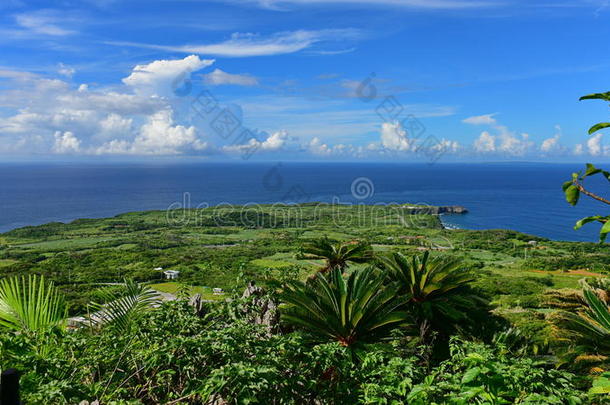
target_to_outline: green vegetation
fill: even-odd
[[[62,324],[66,317],[66,306],[62,296],[52,283],[46,284],[43,277],[34,276],[30,275],[27,279],[22,277],[16,277],[0,280],[0,327],[12,330],[30,333],[53,328]]]
[[[296,281],[288,282],[280,298],[287,304],[283,312],[284,321],[303,328],[315,336],[319,342],[336,341],[342,346],[354,349],[366,344],[379,342],[389,337],[390,333],[398,325],[406,323],[409,314],[401,306],[401,298],[398,294],[399,285],[397,283],[384,285],[384,276],[371,267],[351,273],[347,281],[342,277],[340,268],[336,267],[329,271],[328,276],[318,276],[307,283]]]
[[[3,280],[43,274],[66,299],[71,316],[100,311],[108,316],[94,328],[39,330],[29,333],[0,332],[0,366],[23,369],[23,393],[28,403],[77,403],[82,400],[123,403],[181,403],[201,404],[223,400],[231,403],[548,403],[552,404],[597,402],[606,388],[606,357],[580,340],[565,340],[570,328],[558,322],[567,307],[581,308],[579,279],[602,277],[610,272],[609,246],[592,243],[558,242],[506,230],[472,231],[443,229],[436,215],[403,216],[399,207],[304,206],[262,207],[244,215],[241,207],[184,211],[178,224],[162,212],[131,213],[108,218],[22,228],[4,234],[0,257]],[[252,323],[252,319],[262,319],[260,298],[240,299],[247,282],[252,280],[267,289],[270,300],[279,300],[282,320],[278,329]],[[152,310],[153,299],[150,289],[179,297]],[[166,281],[158,268],[180,270],[179,281]],[[205,301],[196,310],[187,302],[196,293]],[[227,294],[214,295],[212,288],[222,288]]]

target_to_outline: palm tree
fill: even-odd
[[[13,277],[0,280],[0,327],[17,331],[26,332],[39,331],[63,325],[67,314],[67,306],[62,295],[52,282],[47,283],[43,276],[31,275],[27,277]]]
[[[89,316],[90,323],[97,326],[107,325],[118,329],[125,332],[129,331],[134,322],[144,315],[147,311],[160,303],[159,296],[157,292],[148,287],[131,280],[126,279],[120,289],[108,289],[101,292],[102,298],[104,304],[96,303],[92,303],[91,307],[94,313]]]
[[[464,269],[462,262],[458,259],[437,257],[429,258],[429,251],[422,256],[415,256],[408,258],[400,253],[393,253],[379,258],[379,266],[386,271],[390,281],[398,281],[401,293],[407,298],[405,303],[419,329],[419,335],[423,343],[429,343],[433,332],[447,337],[466,325],[471,313],[483,300],[472,293],[469,287],[474,278],[472,274]]]
[[[320,270],[321,273],[325,273],[333,269],[337,268],[342,272],[346,269],[349,263],[366,263],[371,261],[374,257],[373,251],[370,245],[364,242],[343,242],[333,243],[327,237],[308,243],[303,246],[302,250],[306,258],[313,259],[321,259],[325,261],[325,265]]]
[[[397,295],[399,286],[395,283],[385,286],[385,275],[372,267],[352,273],[346,279],[339,268],[335,267],[324,277],[317,277],[309,283],[290,281],[280,296],[284,304],[281,308],[282,319],[286,322],[302,328],[311,333],[319,342],[338,342],[345,347],[356,348],[363,344],[378,342],[386,339],[394,328],[405,323],[409,314],[400,308],[405,299]]]

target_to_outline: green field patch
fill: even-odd
[[[176,282],[166,282],[164,283],[150,284],[149,287],[157,291],[177,295],[182,289],[186,289],[191,296],[197,294],[201,295],[202,299],[209,300],[219,301],[227,298],[227,293],[218,295],[214,295],[212,288],[214,287],[200,286],[195,286],[187,285]]]
[[[250,263],[254,265],[259,267],[279,269],[281,268],[285,268],[293,266],[295,263],[284,261],[262,258],[264,259],[256,259],[251,261]]]
[[[89,247],[95,247],[95,245],[101,242],[105,242],[110,240],[113,238],[103,237],[95,237],[91,238],[62,239],[40,242],[30,243],[15,245],[18,248],[25,248],[35,250],[66,250],[81,249]]]

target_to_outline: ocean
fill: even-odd
[[[415,203],[433,205],[461,205],[469,210],[465,215],[443,215],[443,221],[447,226],[468,229],[510,229],[557,240],[582,241],[597,241],[598,226],[590,224],[577,231],[573,230],[574,221],[584,216],[604,213],[607,208],[601,204],[584,197],[576,208],[566,204],[561,188],[562,182],[568,180],[572,172],[583,168],[581,164],[512,163],[460,164],[343,163],[250,162],[246,163],[136,163],[124,164],[0,163],[0,232],[24,226],[41,224],[53,221],[67,222],[75,219],[105,217],[131,211],[156,210],[179,206],[193,207],[222,204],[245,204],[313,201],[364,204]],[[603,194],[608,184],[600,179],[592,179],[591,186]]]

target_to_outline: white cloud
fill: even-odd
[[[491,114],[487,114],[478,116],[475,116],[469,117],[461,121],[464,123],[475,125],[495,125],[497,122],[493,115],[497,115],[495,113]]]
[[[250,86],[254,86],[259,84],[257,78],[250,75],[244,74],[231,74],[223,71],[219,69],[216,69],[212,72],[204,75],[204,79],[207,84],[214,85],[229,85]]]
[[[55,141],[52,149],[54,153],[63,154],[76,153],[80,151],[80,140],[75,137],[73,133],[68,131],[63,133],[56,131],[54,135]]]
[[[593,156],[599,156],[603,154],[604,150],[602,143],[603,134],[601,133],[597,133],[588,139],[586,143],[587,147],[588,153]]]
[[[172,117],[172,111],[168,109],[157,112],[150,116],[145,124],[142,125],[138,134],[132,142],[118,139],[114,139],[93,150],[93,153],[100,154],[119,154],[142,155],[166,155],[197,154],[209,152],[211,146],[202,140],[197,135],[197,129],[193,126],[187,127],[175,124]]]
[[[258,151],[267,151],[265,152],[277,151],[283,148],[286,144],[288,140],[288,135],[286,131],[282,130],[283,131],[278,131],[270,135],[263,141],[258,140],[253,136],[245,144],[231,145],[223,147],[223,150],[229,152],[254,153]]]
[[[309,142],[308,147],[309,152],[310,152],[316,155],[321,155],[326,156],[331,154],[332,152],[331,148],[325,143],[322,142],[319,137],[315,137]]]
[[[546,152],[551,152],[556,150],[560,147],[559,142],[560,135],[556,134],[551,138],[544,139],[540,147],[541,151]]]
[[[495,139],[496,138],[486,131],[483,131],[478,138],[474,141],[474,148],[476,152],[482,153],[495,152],[496,150]]]
[[[21,27],[34,34],[37,34],[49,36],[66,36],[76,33],[73,31],[59,25],[63,22],[55,12],[47,10],[41,10],[33,12],[15,15],[15,22]]]
[[[130,135],[132,131],[133,119],[131,118],[127,118],[115,113],[110,113],[106,118],[102,119],[99,123],[100,130],[97,136],[101,138],[105,138],[107,139],[119,137],[125,137]]]
[[[407,133],[401,125],[401,124],[397,122],[393,123],[386,123],[388,122],[382,124],[380,133],[381,143],[383,147],[390,150],[401,151],[409,151],[412,147],[411,143],[408,137]]]
[[[213,64],[215,60],[201,59],[195,55],[190,55],[183,59],[173,60],[157,60],[148,64],[135,66],[131,74],[122,80],[126,85],[131,86],[136,94],[151,96],[164,96],[171,95],[174,90],[182,85],[184,81],[190,78],[191,73]]]
[[[168,133],[167,147],[160,141],[156,143],[147,136],[162,121],[158,112],[163,112],[166,121],[171,121],[171,107],[168,101],[163,98],[105,89],[89,89],[86,84],[82,84],[76,89],[68,83],[57,79],[48,79],[32,74],[25,75],[2,71],[3,76],[14,81],[15,87],[0,91],[0,106],[10,113],[0,116],[0,152],[7,153],[18,152],[57,153],[98,153],[102,152],[141,153],[154,154],[166,150],[170,153],[181,153],[189,149],[194,151],[202,149],[202,141],[195,139],[188,145],[182,145],[180,140],[189,143],[190,129],[170,124],[166,125]],[[149,127],[141,126],[141,122],[149,122]],[[147,86],[143,84],[139,89]],[[133,129],[140,127],[140,131]],[[176,138],[180,139],[172,143]]]
[[[573,153],[578,156],[583,154],[584,153],[583,146],[582,144],[576,144],[574,147]]]
[[[71,78],[74,74],[76,72],[75,69],[65,65],[63,63],[59,63],[57,72],[61,75],[67,77],[67,78]]]
[[[199,139],[194,126],[187,127],[174,124],[171,110],[162,110],[149,117],[148,122],[143,125],[131,148],[131,153],[140,154],[168,155],[202,151],[208,148],[207,144]]]
[[[493,114],[487,114],[485,115],[475,116],[464,119],[462,122],[474,125],[487,125],[494,129],[497,134],[493,134],[488,131],[483,131],[473,143],[473,148],[475,152],[483,154],[494,153],[500,153],[512,156],[524,156],[531,152],[534,147],[534,143],[529,138],[529,134],[525,133],[518,134],[512,131],[507,127],[498,123]]]
[[[461,149],[460,144],[456,141],[448,140],[443,138],[430,148],[435,151],[440,151],[444,153],[456,153]]]
[[[564,153],[566,150],[559,142],[561,135],[561,128],[559,125],[555,125],[555,130],[557,131],[554,136],[550,138],[544,139],[540,146],[541,151],[546,154],[555,154]]]
[[[178,52],[228,57],[246,57],[276,55],[295,53],[319,43],[327,41],[338,41],[359,38],[359,31],[352,29],[327,29],[325,30],[304,30],[280,32],[267,37],[250,33],[233,33],[229,40],[213,44],[189,45],[181,45],[171,46],[126,42],[106,42],[112,45],[128,46]]]

